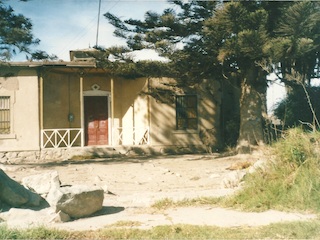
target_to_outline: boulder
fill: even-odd
[[[61,211],[67,214],[72,218],[78,218],[85,217],[89,216],[98,211],[102,209],[102,206],[104,198],[104,193],[103,189],[96,187],[83,186],[77,185],[79,186],[63,187],[55,190],[56,194],[53,194],[56,196],[55,200],[51,198],[51,204],[54,205],[56,213],[57,212]]]
[[[23,206],[30,207],[39,207],[42,201],[43,200],[41,196],[27,189],[23,186],[9,177],[1,168],[0,171],[0,201],[7,204],[12,207],[19,207]]]
[[[52,172],[43,173],[29,176],[22,179],[22,184],[27,188],[41,195],[45,195],[46,196],[52,188],[58,188],[60,187],[60,183],[59,176],[57,171],[50,171]]]
[[[267,161],[265,160],[261,160],[261,159],[257,161],[248,169],[248,170],[249,173],[253,173],[257,171],[262,172],[262,173],[267,171]]]
[[[58,201],[62,196],[63,194],[61,190],[60,186],[56,186],[52,185],[50,189],[48,194],[46,196],[46,200],[51,207],[55,207]]]
[[[236,170],[238,171],[233,171],[228,174],[223,180],[222,183],[223,183],[223,187],[228,188],[234,188],[239,187],[241,182],[242,182],[245,175],[246,175],[246,171],[244,170]]]
[[[45,227],[49,222],[50,217],[52,217],[49,212],[48,208],[41,209],[36,211],[32,209],[18,208],[10,208],[9,210],[1,213],[0,215],[4,222],[5,226],[11,229],[13,228],[16,229],[22,229],[36,227],[42,226]]]
[[[67,214],[61,211],[58,211],[50,222],[61,223],[70,221],[70,216]]]

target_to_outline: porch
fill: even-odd
[[[145,100],[141,101],[137,100],[139,98],[138,94],[146,84],[146,80],[142,79],[133,81],[128,81],[124,79],[114,79],[106,73],[99,70],[93,69],[79,72],[79,69],[51,69],[42,73],[40,79],[40,148],[45,149],[70,148],[92,146],[101,146],[108,147],[115,146],[148,145],[150,142],[150,124],[148,114],[148,104]],[[139,105],[139,112],[134,106]]]

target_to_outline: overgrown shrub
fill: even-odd
[[[263,171],[261,170],[247,176],[246,175],[244,189],[236,195],[226,200],[226,205],[235,205],[245,209],[264,210],[268,209],[291,210],[303,210],[320,211],[320,132],[315,132],[309,133],[305,132],[300,128],[296,128],[287,131],[283,139],[276,143],[272,146],[267,168]]]
[[[308,102],[307,97],[302,87],[296,87],[293,91],[289,93],[287,97],[280,102],[274,111],[274,115],[278,118],[284,123],[285,127],[292,127],[301,125],[301,121],[305,123],[309,123],[312,124],[314,120],[313,115]],[[310,100],[318,118],[319,118],[320,114],[320,87],[308,87],[307,90]]]

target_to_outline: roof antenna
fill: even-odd
[[[98,16],[97,26],[96,39],[96,47],[98,47],[98,42],[99,28],[100,18],[101,4],[101,0],[99,0]]]

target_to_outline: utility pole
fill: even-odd
[[[99,0],[98,16],[97,25],[96,40],[96,47],[98,47],[98,43],[99,29],[100,18],[101,4],[101,0]]]

